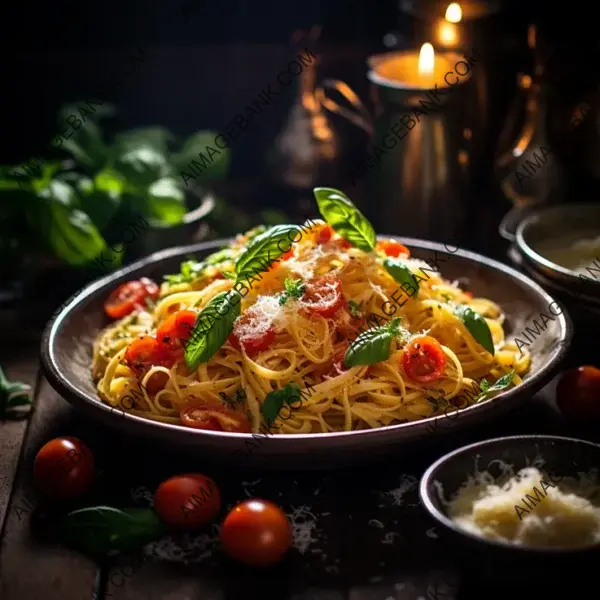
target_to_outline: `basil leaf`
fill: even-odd
[[[128,509],[122,510],[107,506],[98,506],[73,511],[68,514],[61,523],[63,538],[70,545],[79,550],[97,557],[105,556],[111,553],[133,550],[161,537],[165,533],[166,529],[153,509]]]
[[[371,328],[360,334],[349,347],[346,353],[344,361],[347,367],[373,364],[387,359],[390,354],[390,347],[392,339],[401,333],[398,326],[400,319],[395,317],[390,323],[384,326]]]
[[[184,194],[180,187],[179,181],[172,177],[164,177],[155,181],[148,187],[145,205],[147,215],[163,224],[173,225],[181,223],[187,212]]]
[[[481,381],[480,385],[482,392],[474,398],[474,403],[481,401],[483,399],[490,394],[494,392],[500,391],[508,387],[512,383],[515,373],[514,369],[500,378],[494,384],[490,386],[486,379]]]
[[[417,298],[418,294],[418,284],[414,276],[408,267],[399,260],[392,258],[386,258],[383,263],[386,270],[394,279],[394,280],[402,285],[407,285],[415,290]]]
[[[321,214],[328,224],[341,236],[354,246],[366,252],[370,252],[375,248],[376,240],[376,234],[371,224],[343,192],[332,188],[315,188],[313,191]]]
[[[293,242],[299,240],[298,235],[302,236],[302,230],[299,226],[287,224],[285,225],[276,225],[252,239],[248,244],[243,252],[237,259],[235,269],[238,281],[242,281],[260,272],[267,270],[281,255],[289,251]]]
[[[289,383],[279,390],[272,391],[266,396],[261,408],[263,416],[269,428],[276,419],[282,407],[286,402],[289,406],[296,400],[301,398],[301,394],[300,387],[294,382]]]
[[[231,291],[220,293],[213,297],[199,314],[189,339],[185,346],[185,362],[190,370],[195,370],[200,363],[208,361],[222,346],[233,329],[234,322],[240,314],[241,297],[236,291]]]
[[[350,310],[352,317],[357,318],[362,316],[362,313],[361,306],[354,301],[353,300],[349,300],[348,302],[348,306]]]
[[[478,313],[470,308],[462,305],[457,305],[454,312],[459,316],[475,340],[489,352],[493,355],[495,354],[495,350],[491,332],[487,323],[483,317]]]

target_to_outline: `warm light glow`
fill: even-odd
[[[452,3],[448,5],[445,15],[446,20],[452,23],[459,23],[462,19],[462,11],[460,5],[457,3]]]
[[[419,74],[432,74],[434,71],[434,50],[433,46],[429,43],[424,43],[421,48],[419,56],[418,64],[418,68]]]
[[[441,21],[439,28],[439,40],[443,46],[454,46],[457,42],[458,37],[456,27],[451,23],[445,21]]]

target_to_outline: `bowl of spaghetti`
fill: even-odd
[[[47,326],[42,343],[42,361],[49,381],[67,400],[110,426],[148,435],[235,462],[291,464],[310,457],[347,458],[423,438],[434,422],[444,421],[448,429],[464,427],[506,409],[540,389],[551,377],[567,350],[572,334],[569,318],[542,288],[516,271],[491,259],[451,246],[420,240],[376,235],[370,223],[343,193],[331,188],[314,189],[320,216],[305,223],[259,227],[231,239],[160,251],[91,284],[73,297]],[[533,337],[526,332],[543,317],[544,329]]]

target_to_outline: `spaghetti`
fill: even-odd
[[[101,332],[94,346],[93,373],[102,400],[129,413],[164,422],[215,430],[281,433],[322,433],[374,428],[440,415],[475,385],[482,390],[476,402],[518,383],[530,367],[530,356],[504,337],[502,309],[490,299],[472,296],[424,262],[410,257],[410,250],[394,240],[372,240],[368,222],[341,192],[328,190],[329,198],[344,197],[342,220],[320,201],[318,205],[327,222],[317,221],[296,230],[302,234],[289,244],[271,243],[283,229],[253,230],[202,262],[186,261],[178,274],[168,276],[158,292],[148,281],[123,284],[107,302],[107,311],[119,319]],[[247,267],[249,254],[260,253],[267,243],[269,250],[252,268]],[[279,411],[287,402],[292,410]],[[289,398],[302,400],[292,405]]]

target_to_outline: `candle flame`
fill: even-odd
[[[450,22],[455,23],[459,23],[462,19],[462,11],[460,5],[457,3],[452,3],[448,5],[445,15],[445,19]]]
[[[434,50],[433,46],[429,43],[424,43],[421,48],[419,56],[418,65],[418,70],[420,74],[430,74],[434,72]]]
[[[455,25],[445,21],[441,21],[439,28],[439,35],[440,41],[443,45],[448,46],[453,45],[457,43],[457,34]]]

